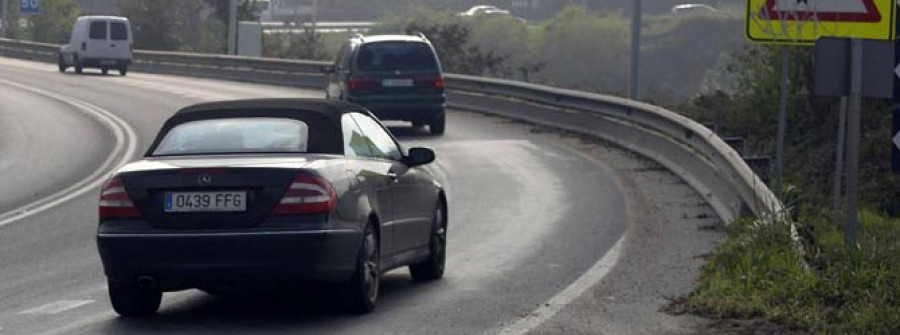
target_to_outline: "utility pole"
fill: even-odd
[[[237,0],[229,0],[229,14],[228,37],[228,55],[235,55],[236,53],[237,18]]]
[[[8,19],[8,12],[9,8],[8,4],[8,0],[2,0],[2,8],[0,8],[0,12],[2,12],[0,19],[0,24],[2,24],[2,27],[0,27],[0,37],[6,38],[6,33],[9,24]]]
[[[639,69],[640,55],[641,37],[642,15],[642,0],[635,0],[634,5],[632,21],[632,27],[631,32],[632,36],[630,68],[629,83],[629,98],[633,100],[639,100]]]

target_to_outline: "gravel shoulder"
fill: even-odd
[[[656,163],[609,143],[587,137],[536,127],[534,131],[554,133],[561,137],[562,143],[614,169],[621,178],[620,182],[625,192],[630,220],[623,255],[611,272],[584,294],[562,309],[552,318],[529,332],[529,334],[691,334],[709,330],[712,321],[692,316],[676,316],[668,314],[663,310],[673,298],[687,295],[694,290],[695,279],[709,252],[725,237],[722,221],[700,195],[675,175]]]

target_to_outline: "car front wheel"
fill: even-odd
[[[434,212],[429,246],[430,252],[428,258],[423,262],[409,266],[410,273],[414,280],[423,281],[436,280],[442,278],[445,269],[446,251],[447,242],[446,235],[447,229],[446,210],[442,202],[439,201]]]
[[[108,284],[109,297],[114,310],[123,317],[136,317],[152,315],[156,313],[160,305],[162,296],[162,292],[155,288],[142,288],[133,283],[123,282],[118,282],[110,280]]]
[[[119,68],[119,74],[122,76],[126,76],[128,71],[127,65]]]

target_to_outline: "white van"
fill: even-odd
[[[108,16],[82,16],[77,19],[67,43],[60,47],[58,61],[59,71],[63,72],[70,66],[75,67],[75,72],[80,74],[85,67],[99,68],[105,76],[110,69],[117,69],[122,76],[126,75],[128,68],[132,61],[132,55],[133,43],[131,27],[128,19],[124,17]]]

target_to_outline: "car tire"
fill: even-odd
[[[75,73],[78,74],[82,74],[83,72],[83,66],[78,56],[75,56],[74,59],[74,65]]]
[[[65,63],[63,55],[60,52],[58,55],[58,68],[59,72],[66,72],[64,71],[68,68],[67,67]]]
[[[364,314],[374,310],[378,296],[380,287],[380,245],[375,226],[371,222],[367,224],[363,234],[363,240],[358,255],[356,270],[347,286],[345,300],[345,307],[350,312],[358,314]]]
[[[442,278],[445,270],[446,252],[446,244],[447,221],[446,208],[440,200],[436,207],[432,220],[432,224],[431,235],[429,245],[430,252],[428,257],[425,261],[415,264],[409,266],[410,273],[413,279],[417,281],[427,281],[436,280]]]
[[[436,116],[430,121],[429,125],[429,129],[431,134],[436,136],[443,135],[445,131],[445,125],[446,121],[445,114],[441,113],[440,115]]]
[[[102,75],[107,75],[109,70],[108,68],[101,68],[101,71]]]
[[[127,66],[122,66],[124,67],[120,67],[118,71],[121,76],[126,76],[128,71],[128,70]]]
[[[109,297],[114,310],[120,315],[126,317],[138,317],[152,315],[156,313],[161,303],[162,293],[160,290],[153,288],[143,288],[131,283],[125,282],[118,282],[110,280],[108,284]]]

